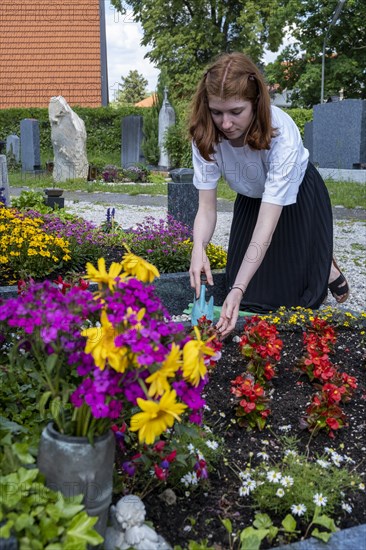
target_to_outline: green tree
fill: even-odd
[[[252,57],[254,61],[260,62],[265,48],[276,51],[281,44],[284,25],[292,21],[294,6],[299,0],[173,0],[169,2],[165,0],[129,0],[128,4],[132,8],[135,20],[141,23],[144,33],[142,44],[151,48],[147,56],[160,69],[165,68],[167,72],[169,89],[172,97],[179,98],[189,97],[194,89],[205,65],[216,55],[225,51],[243,51]],[[112,4],[123,13],[126,8],[122,0],[112,0]]]
[[[320,102],[322,53],[325,35],[328,30],[325,54],[324,98],[335,95],[343,88],[344,98],[366,98],[366,27],[364,21],[364,0],[347,0],[336,23],[330,28],[331,22],[339,0],[330,0],[326,3],[321,0],[307,0],[300,3],[295,19],[295,25],[292,32],[298,43],[288,47],[280,55],[275,62],[266,67],[267,80],[271,83],[279,83],[281,87],[294,90],[292,98],[294,106],[305,107],[310,107]]]
[[[140,101],[145,98],[147,94],[146,89],[148,82],[143,75],[136,70],[131,70],[126,77],[121,77],[122,82],[121,89],[118,94],[116,102],[120,104],[134,104]]]

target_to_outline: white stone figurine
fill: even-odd
[[[134,550],[172,550],[165,540],[160,536],[150,527],[144,523],[146,514],[144,505],[140,498],[134,495],[129,495],[120,499],[115,506],[111,505],[110,512],[111,520],[113,526],[107,528],[104,544],[105,550],[126,550],[130,548],[134,548]]]
[[[55,96],[51,98],[49,105],[49,119],[51,126],[51,137],[54,153],[54,164],[53,177],[56,182],[62,182],[68,179],[78,178],[87,179],[89,166],[86,151],[86,142],[87,136],[84,122],[70,107],[64,97],[60,96]]]

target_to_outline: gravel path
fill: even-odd
[[[334,223],[334,248],[337,261],[346,277],[351,289],[350,297],[343,307],[347,306],[347,309],[355,311],[366,311],[366,221],[354,219],[336,219]],[[167,209],[163,207],[137,206],[117,204],[115,208],[115,220],[124,228],[129,228],[142,221],[148,216],[152,216],[158,219],[166,217]],[[97,225],[106,220],[107,206],[98,204],[65,200],[65,206],[68,211],[93,222]],[[218,212],[218,221],[212,242],[227,248],[232,214],[228,212]],[[337,304],[330,293],[324,305],[336,306]]]

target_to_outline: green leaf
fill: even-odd
[[[325,531],[321,532],[317,529],[319,528],[315,528],[312,532],[311,535],[321,540],[326,543],[328,542],[332,535],[333,534]]]
[[[256,529],[251,526],[241,531],[240,536],[240,541],[246,544],[250,541],[255,540],[258,546],[253,546],[253,550],[260,547],[260,543],[268,534],[268,529]],[[242,550],[252,550],[252,546],[241,546]]]
[[[35,462],[35,458],[29,453],[29,445],[25,443],[15,443],[11,446],[14,453],[20,461],[24,464],[31,464]]]
[[[291,514],[287,514],[283,521],[281,523],[284,528],[286,532],[291,533],[295,532],[297,524],[295,519],[294,518]]]
[[[28,514],[24,513],[21,513],[17,518],[14,524],[14,527],[17,532],[21,531],[28,527],[29,527],[34,524],[34,518]]]
[[[251,527],[248,527],[241,532],[240,539],[241,543],[240,550],[259,550],[260,548],[261,543],[261,539],[256,536],[256,531],[254,528],[252,534],[249,535],[242,538],[242,534],[248,530],[246,529],[251,529]]]
[[[43,543],[44,542],[51,541],[57,537],[64,529],[62,526],[61,529],[54,520],[47,516],[43,516],[40,520],[40,530]]]
[[[0,527],[0,538],[8,539],[9,538],[11,534],[11,530],[14,524],[14,522],[12,521],[7,521],[7,523]]]
[[[42,416],[45,415],[45,408],[48,402],[52,395],[52,391],[48,391],[44,393],[39,401],[38,405],[40,413]]]
[[[269,529],[269,532],[267,537],[271,543],[276,537],[278,533],[279,529],[276,527],[272,525]]]
[[[92,528],[99,519],[96,517],[89,517],[86,512],[81,512],[75,516],[73,520],[72,520],[68,529],[64,547],[64,550],[71,550],[71,548],[68,544],[77,542],[81,543],[82,542],[88,543],[94,546],[98,544],[103,542],[103,538]]]
[[[258,513],[259,514],[255,514],[255,520],[253,521],[253,525],[258,529],[269,529],[272,525],[273,524],[271,519],[269,515],[268,514],[264,514]]]
[[[75,502],[75,498],[69,499],[65,499],[61,492],[58,492],[59,498],[58,498],[55,506],[59,511],[60,517],[69,518],[73,518],[77,514],[83,510],[84,506],[81,502],[83,495],[77,495],[79,502]]]
[[[221,521],[224,526],[229,534],[233,533],[232,532],[232,524],[230,520],[231,519],[226,518],[225,519],[221,519]]]
[[[332,532],[336,532],[338,530],[333,519],[326,515],[320,515],[313,519],[313,523],[320,525]]]
[[[46,367],[48,374],[52,375],[52,372],[54,369],[58,359],[58,355],[54,353],[54,354],[49,355],[46,360]]]

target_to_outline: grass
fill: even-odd
[[[160,181],[148,184],[120,184],[108,185],[98,182],[89,182],[82,180],[68,180],[60,185],[64,190],[75,191],[77,190],[87,192],[106,192],[134,195],[144,194],[151,195],[167,195],[167,184]],[[366,186],[359,183],[329,180],[325,180],[330,196],[332,206],[342,206],[346,208],[353,208],[358,207],[366,209]],[[54,186],[53,180],[51,175],[41,175],[35,177],[31,175],[23,175],[19,172],[9,172],[9,182],[11,187],[24,187],[35,190]],[[218,187],[218,197],[231,201],[235,200],[236,193],[229,188],[221,178]]]

